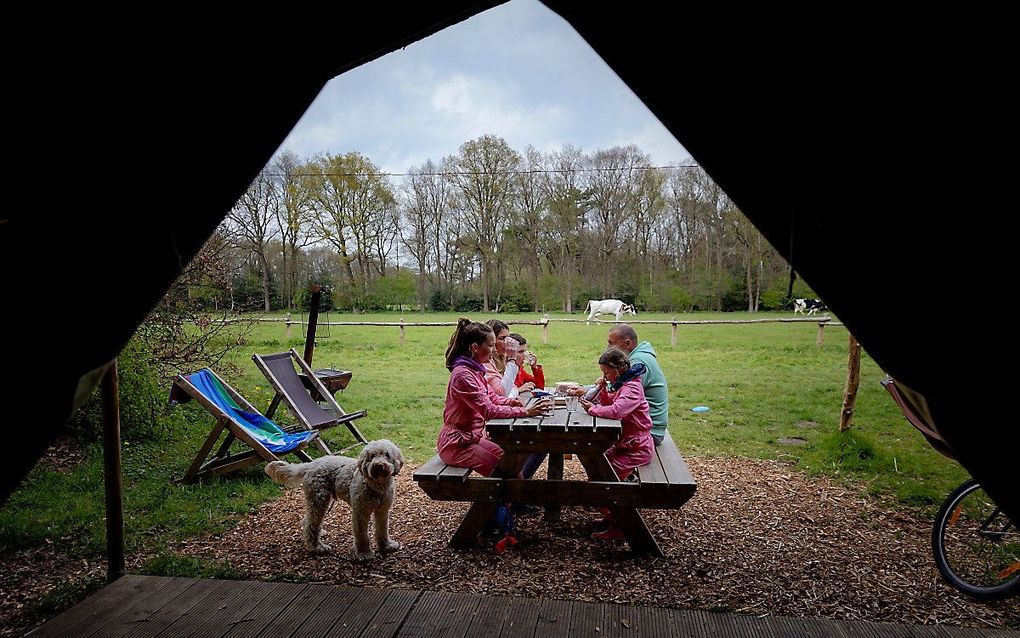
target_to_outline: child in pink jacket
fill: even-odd
[[[631,367],[628,355],[623,350],[611,347],[600,356],[599,363],[603,376],[597,383],[601,388],[597,396],[600,405],[581,399],[580,403],[587,413],[594,416],[620,420],[622,424],[621,436],[605,454],[610,464],[621,481],[626,480],[635,468],[648,464],[654,456],[654,442],[650,433],[652,426],[649,409],[640,378],[646,367],[640,362]],[[608,509],[602,507],[603,521],[612,524],[608,530],[594,535],[598,539],[623,538],[623,533],[614,525]]]
[[[484,422],[494,418],[513,418],[540,414],[549,408],[548,402],[535,402],[526,410],[519,400],[500,396],[491,391],[485,380],[485,367],[495,346],[495,334],[487,325],[461,318],[452,336],[446,355],[446,366],[451,371],[443,417],[443,425],[437,441],[437,452],[445,463],[459,467],[468,467],[484,476],[490,476],[504,452],[500,447],[484,436]]]

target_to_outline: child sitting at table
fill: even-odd
[[[545,390],[545,380],[542,365],[537,362],[537,357],[531,352],[526,350],[527,340],[521,335],[517,333],[510,333],[509,338],[514,339],[519,345],[520,350],[516,358],[519,369],[514,383],[518,387],[524,386],[525,383],[532,383],[533,387],[541,390]],[[524,364],[530,365],[532,373],[528,374],[524,368]]]
[[[654,442],[650,434],[652,423],[640,377],[645,371],[645,366],[641,362],[631,366],[628,355],[621,349],[610,347],[601,356],[598,362],[603,375],[596,383],[599,388],[597,404],[582,398],[579,402],[588,415],[620,420],[622,424],[621,436],[605,454],[620,481],[626,480],[635,468],[648,464],[654,456]],[[600,508],[603,522],[611,524],[607,530],[592,535],[597,539],[623,538],[623,533],[615,524],[608,508]]]
[[[514,384],[519,388],[536,389],[545,390],[545,381],[543,368],[537,361],[537,357],[526,349],[527,339],[518,333],[509,333],[507,342],[511,346],[507,349],[508,358],[513,350],[513,360],[519,368]],[[536,452],[529,455],[525,462],[522,471],[523,478],[529,479],[533,477],[547,456],[547,453]],[[518,505],[515,514],[537,512],[534,508],[524,505]],[[525,362],[532,367],[532,374],[528,374],[524,368]]]
[[[521,366],[518,355],[519,343],[509,336],[509,326],[504,322],[497,319],[491,319],[485,323],[493,331],[495,338],[495,349],[485,367],[485,380],[495,393],[505,397],[516,398],[519,393],[533,389],[533,383],[527,383],[522,386],[518,386],[514,383]]]
[[[490,476],[504,452],[500,447],[484,436],[484,422],[496,418],[534,416],[542,413],[550,407],[548,401],[535,401],[526,409],[518,399],[510,399],[491,392],[484,378],[486,364],[495,348],[495,335],[489,326],[461,318],[451,338],[446,354],[446,366],[451,372],[443,415],[443,423],[436,445],[440,458],[449,465],[470,468],[483,476]]]

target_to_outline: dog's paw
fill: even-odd
[[[331,552],[331,546],[327,544],[322,542],[318,542],[315,546],[306,545],[306,549],[311,552],[315,554],[326,554]]]
[[[376,556],[371,552],[356,552],[354,556],[354,561],[359,562],[366,562],[372,560]]]
[[[379,552],[384,553],[393,552],[398,550],[401,548],[401,544],[396,541],[391,539],[387,539],[384,543],[379,543]]]

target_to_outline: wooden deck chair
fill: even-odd
[[[254,354],[252,358],[258,368],[265,376],[277,393],[266,413],[271,417],[280,401],[284,401],[292,415],[297,419],[304,429],[317,431],[342,424],[346,425],[357,441],[361,443],[368,442],[352,421],[367,415],[366,410],[350,413],[345,412],[327,388],[295,350],[267,355]],[[326,410],[313,398],[295,368],[295,363],[312,386],[311,392],[315,393],[325,401],[332,412]],[[331,454],[322,438],[316,442],[327,454]]]
[[[209,475],[224,474],[264,461],[268,462],[278,460],[281,455],[292,453],[305,462],[313,460],[304,450],[310,442],[318,439],[318,432],[288,433],[262,414],[213,371],[207,368],[188,375],[178,375],[171,391],[170,404],[182,403],[195,399],[216,418],[214,427],[181,480],[190,483]],[[230,446],[237,439],[252,449],[241,453],[229,454]],[[227,436],[214,455],[206,460],[224,430]]]

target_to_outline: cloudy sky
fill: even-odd
[[[487,133],[502,137],[519,152],[529,145],[547,152],[571,143],[586,152],[633,143],[650,155],[656,165],[688,162],[689,154],[567,23],[536,0],[513,0],[337,77],[328,83],[280,148],[293,151],[304,160],[319,152],[337,154],[358,150],[386,172],[401,173],[430,159],[436,162],[456,152],[462,143]]]

